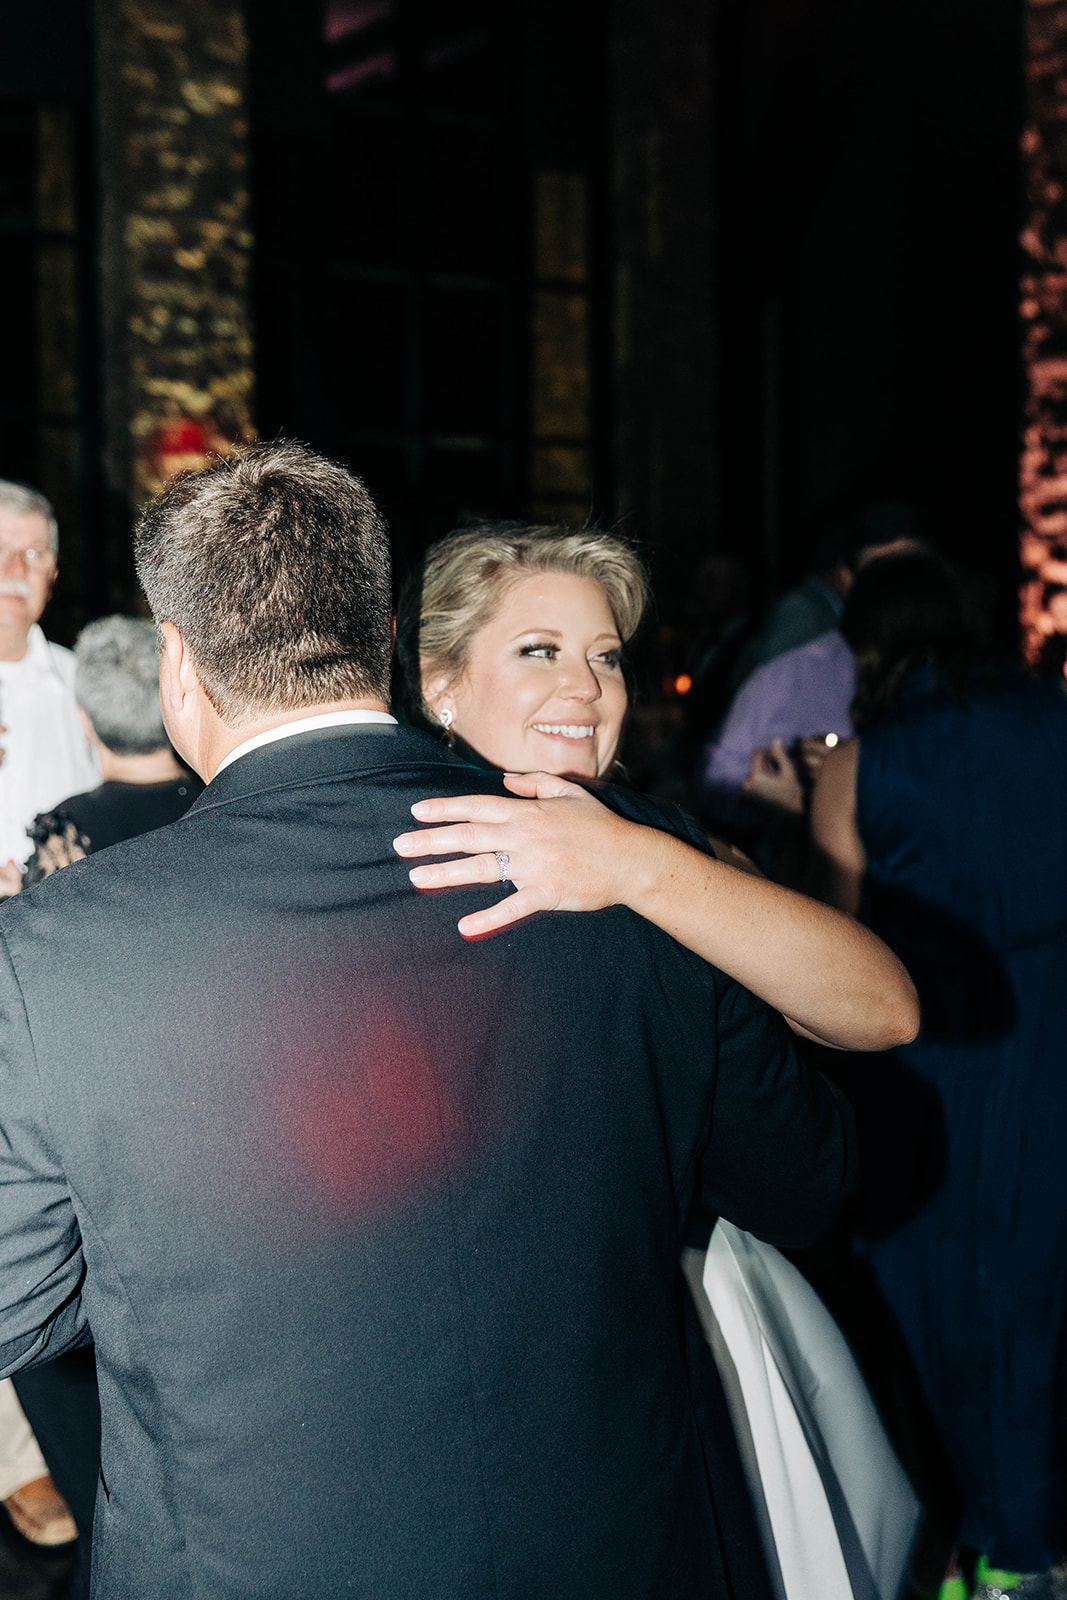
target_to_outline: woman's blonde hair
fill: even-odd
[[[397,613],[397,656],[401,679],[402,712],[432,721],[422,691],[423,683],[437,678],[454,683],[464,672],[473,638],[491,619],[507,586],[536,572],[554,572],[595,579],[603,590],[624,644],[637,632],[648,600],[648,580],[642,563],[632,548],[617,536],[592,527],[576,530],[558,526],[532,526],[516,523],[483,523],[453,532],[429,547],[421,567],[404,587]]]

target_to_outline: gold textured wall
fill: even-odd
[[[534,277],[532,312],[530,513],[535,521],[561,521],[580,526],[589,518],[591,487],[590,442],[591,427],[590,318],[588,251],[587,181],[583,173],[544,171],[536,173],[534,196]]]
[[[215,443],[252,437],[253,350],[248,299],[251,247],[248,186],[247,44],[242,7],[231,0],[97,0],[99,111],[103,197],[102,275],[107,476],[114,496],[137,502],[154,490],[167,470],[157,444],[180,418],[197,421],[201,436]]]

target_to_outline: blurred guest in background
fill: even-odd
[[[951,1571],[942,1595],[1051,1600],[1067,1591],[1052,1565],[1067,1552],[1064,1387],[1067,1352],[1067,1189],[1062,1176],[1067,1087],[1062,1054],[1067,1008],[1067,701],[1061,682],[985,670],[981,647],[958,583],[947,567],[928,551],[879,558],[858,574],[841,626],[858,659],[854,718],[859,737],[827,753],[812,801],[812,823],[825,898],[865,919],[901,957],[917,983],[925,1021],[918,1042],[877,1059],[856,1075],[864,1180],[860,1246],[902,1336],[952,1468],[955,1485],[924,1484],[944,1554],[954,1541],[977,1561],[973,1588]]]
[[[716,736],[709,742],[696,776],[701,811],[706,818],[727,828],[743,828],[754,820],[745,787],[756,752],[768,747],[783,752],[795,742],[816,735],[850,736],[852,730],[849,709],[854,689],[854,664],[851,649],[835,628],[759,667],[738,691]]]
[[[35,820],[36,851],[27,868],[27,882],[36,881],[70,860],[174,821],[187,810],[204,785],[176,759],[163,727],[158,690],[158,649],[153,625],[143,619],[114,615],[89,623],[75,644],[75,695],[86,738],[98,755],[102,783],[88,792],[72,796]]]
[[[97,767],[78,719],[73,690],[74,659],[70,651],[47,641],[38,623],[51,594],[57,573],[57,523],[50,503],[39,491],[0,479],[0,726],[0,871],[0,895],[15,893],[22,885],[22,863],[32,849],[27,832],[35,813],[76,788],[97,782]],[[19,1531],[35,1542],[48,1545],[73,1538],[75,1529],[67,1508],[46,1471],[36,1444],[7,1382],[0,1386],[0,1453],[5,1507]]]
[[[770,749],[779,761],[787,748],[802,741],[831,735],[840,740],[852,734],[849,708],[854,689],[854,664],[851,651],[837,625],[856,570],[883,552],[916,548],[911,511],[905,506],[888,505],[871,509],[825,550],[821,571],[782,598],[753,642],[761,663],[750,670],[742,658],[737,672],[750,671],[732,701],[720,728],[708,743],[693,778],[702,813],[711,824],[744,831],[761,821],[749,801],[764,798],[758,766],[753,773],[755,752]]]
[[[57,571],[57,527],[52,507],[43,494],[22,485],[0,480],[0,724],[3,728],[0,773],[0,861],[8,865],[0,873],[10,894],[21,886],[21,865],[31,851],[27,831],[35,815],[67,795],[96,785],[99,771],[79,720],[73,692],[74,661],[71,652],[48,641],[37,624],[53,589]]]
[[[75,1539],[78,1531],[67,1504],[59,1493],[11,1380],[4,1380],[0,1385],[0,1499],[12,1524],[24,1538],[40,1548],[66,1544]]]
[[[731,675],[731,686],[735,690],[755,671],[777,657],[798,648],[836,628],[840,620],[845,597],[852,582],[857,534],[850,528],[823,540],[817,550],[812,571],[795,587],[789,590],[773,603],[760,626],[737,656]]]
[[[810,574],[771,605],[750,645],[738,659],[733,681],[735,689],[756,668],[838,626],[858,566],[876,550],[913,544],[922,534],[924,520],[913,506],[903,501],[885,501],[870,506],[858,514],[845,518],[815,542]]]
[[[720,723],[731,696],[737,659],[752,636],[751,582],[745,567],[733,557],[717,554],[708,556],[697,568],[685,608],[685,653],[681,664],[690,683],[681,701],[681,724],[672,753],[676,772],[687,777],[712,730]]]

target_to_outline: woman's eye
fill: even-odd
[[[621,651],[607,651],[601,653],[594,659],[598,661],[609,668],[618,668],[621,664]]]
[[[558,652],[558,647],[551,644],[538,644],[521,647],[520,655],[524,657],[534,657],[542,659],[553,659]]]

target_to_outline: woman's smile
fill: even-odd
[[[454,732],[484,759],[507,771],[543,770],[555,775],[592,779],[605,775],[615,760],[627,707],[619,632],[604,590],[594,578],[558,572],[533,573],[506,586],[494,617],[473,638],[463,676],[431,697],[435,710],[452,709]]]
[[[533,723],[533,727],[538,733],[574,740],[586,738],[592,738],[595,732],[595,725],[590,723],[576,724],[563,724],[551,725],[540,723]]]

